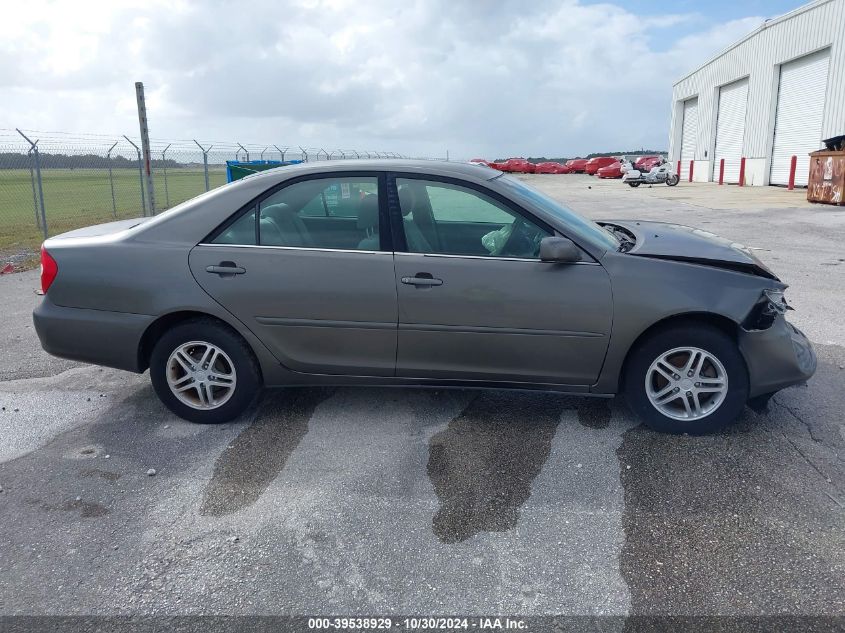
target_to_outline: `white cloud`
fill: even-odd
[[[668,47],[653,47],[652,37],[671,37],[672,27],[700,19],[690,14],[641,17],[613,4],[582,5],[573,0],[556,3],[477,3],[430,0],[355,2],[348,0],[305,0],[298,2],[155,2],[15,3],[5,22],[18,25],[18,34],[0,41],[0,127],[124,133],[135,131],[133,82],[145,81],[151,130],[154,137],[217,139],[390,150],[419,155],[442,155],[448,147],[453,156],[562,155],[645,146],[666,147],[672,82],[689,69],[757,26],[761,18],[738,20],[679,39]]]

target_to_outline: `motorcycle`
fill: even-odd
[[[637,187],[641,184],[659,184],[664,183],[669,186],[676,186],[679,182],[680,178],[669,161],[662,160],[659,164],[655,165],[651,170],[645,173],[630,166],[626,169],[623,177],[622,182],[632,187]]]

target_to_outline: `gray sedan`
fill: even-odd
[[[149,374],[159,398],[177,415],[198,423],[222,423],[242,414],[262,387],[332,384],[540,389],[601,397],[624,393],[632,409],[652,428],[673,433],[706,433],[733,421],[747,403],[761,408],[776,391],[811,377],[817,361],[808,339],[786,320],[785,285],[746,248],[692,227],[640,221],[590,222],[524,183],[486,167],[440,162],[379,160],[313,164],[269,170],[209,192],[153,218],[116,222],[75,231],[47,240],[42,250],[43,300],[33,315],[43,349],[58,356]]]

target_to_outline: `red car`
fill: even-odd
[[[599,169],[613,164],[615,162],[619,161],[613,157],[595,157],[588,160],[584,169],[585,173],[593,175],[596,174]]]
[[[583,173],[586,167],[588,160],[586,159],[573,159],[566,162],[565,166],[569,168],[569,173]]]
[[[569,173],[569,169],[562,164],[557,162],[544,162],[536,164],[535,168],[535,173],[558,174]]]
[[[652,155],[647,156],[641,156],[634,162],[633,167],[638,170],[642,172],[647,172],[650,170],[660,162],[661,158],[660,156]]]
[[[510,158],[502,164],[507,167],[502,171],[507,171],[515,173],[535,173],[535,165],[527,160],[522,158]]]
[[[622,169],[622,163],[618,161],[614,163],[600,168],[596,172],[596,176],[600,178],[621,178],[623,174]]]

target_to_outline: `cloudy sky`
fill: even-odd
[[[666,148],[672,82],[769,18],[801,5],[798,1],[629,0],[618,3],[486,0],[240,0],[189,2],[174,0],[51,2],[28,0],[3,4],[4,36],[0,42],[0,128],[137,135],[133,82],[145,81],[151,136],[168,139],[202,139],[339,148],[380,149],[421,156],[442,156],[448,148],[452,157],[562,156],[645,147]]]

